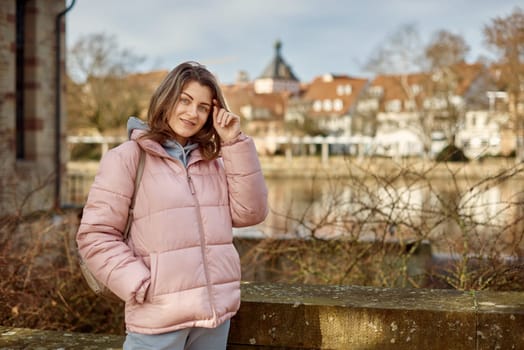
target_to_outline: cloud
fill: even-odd
[[[423,41],[429,40],[431,33],[439,29],[445,29],[463,35],[472,48],[472,58],[482,49],[482,26],[495,16],[506,15],[520,2],[513,0],[426,0],[368,0],[225,0],[221,1],[201,0],[186,1],[176,0],[156,0],[132,2],[121,0],[79,0],[67,16],[68,44],[73,43],[81,34],[104,32],[114,35],[121,46],[149,59],[145,68],[155,65],[170,67],[182,60],[195,59],[208,63],[227,81],[233,81],[238,70],[246,70],[253,77],[261,73],[273,56],[273,47],[275,40],[280,39],[283,43],[282,53],[300,79],[307,80],[327,72],[339,72],[353,75],[360,74],[359,62],[365,62],[372,50],[403,24],[417,23]]]

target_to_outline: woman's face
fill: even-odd
[[[168,123],[175,134],[175,138],[181,145],[185,145],[188,139],[197,133],[204,125],[210,113],[212,106],[212,92],[210,88],[195,81],[189,81],[183,88],[181,93],[168,118]]]

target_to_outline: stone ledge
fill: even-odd
[[[122,349],[122,345],[124,340],[124,336],[80,333],[28,329],[0,326],[0,349],[5,350],[20,350],[24,349],[39,350],[68,350],[72,349],[79,350],[111,350]]]
[[[454,349],[524,349],[524,293],[462,292],[451,290],[405,289],[391,289],[355,286],[318,286],[248,283],[242,285],[242,308],[233,320],[229,341],[231,350],[245,349],[248,344],[255,345],[260,349],[418,349],[431,350]]]
[[[267,349],[367,349],[396,350],[411,349],[415,350],[470,349],[524,349],[524,292],[462,292],[451,290],[405,289],[391,289],[355,286],[323,286],[258,283],[242,283],[242,306],[232,322],[228,350]],[[23,329],[0,326],[0,349],[10,350],[27,349],[73,349],[84,350],[121,349],[124,338],[120,336]]]

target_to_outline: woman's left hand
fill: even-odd
[[[233,113],[229,112],[223,108],[220,107],[217,100],[213,100],[214,107],[213,110],[213,118],[214,126],[222,141],[226,143],[232,140],[238,136],[241,132],[240,127],[240,117]]]

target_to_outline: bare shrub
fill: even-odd
[[[66,212],[59,215],[51,213],[40,213],[24,217],[5,217],[0,220],[0,256],[0,323],[7,326],[103,333],[123,334],[123,305],[117,302],[106,300],[93,294],[85,283],[78,267],[78,261],[74,239],[78,220],[76,212]]]
[[[464,290],[479,289],[506,290],[522,290],[523,281],[524,193],[517,190],[505,199],[496,192],[499,185],[512,181],[524,171],[522,166],[514,165],[494,175],[473,180],[463,174],[464,165],[433,164],[424,167],[425,163],[400,166],[379,172],[369,164],[347,160],[347,176],[327,179],[330,189],[319,198],[312,197],[309,205],[297,215],[290,209],[280,214],[289,224],[285,239],[265,239],[244,248],[242,256],[245,276],[252,279],[327,284],[358,284],[389,287],[434,287]],[[438,177],[443,184],[438,189],[434,184]]]
[[[321,284],[348,284],[393,287],[418,287],[454,288],[461,290],[522,290],[524,283],[523,253],[524,219],[524,191],[516,186],[506,198],[496,194],[498,186],[522,176],[523,166],[515,165],[494,175],[465,183],[461,168],[408,165],[382,170],[380,175],[371,165],[347,160],[347,176],[328,178],[328,189],[319,199],[317,192],[303,193],[310,203],[297,215],[292,208],[279,215],[287,219],[286,236],[257,239],[236,237],[235,242],[242,259],[243,276],[245,280]],[[124,334],[123,304],[98,297],[87,287],[79,269],[74,237],[78,224],[78,212],[74,210],[55,213],[46,212],[23,216],[23,210],[16,210],[14,215],[0,217],[0,324],[7,326],[118,334]],[[440,172],[447,186],[444,190],[435,186],[436,172]],[[315,189],[317,179],[312,179],[310,189]]]

